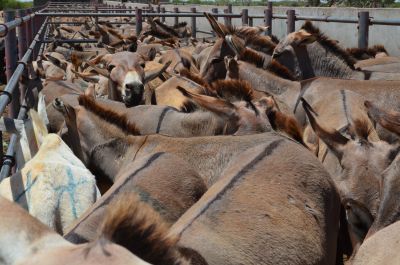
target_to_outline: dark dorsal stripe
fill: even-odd
[[[110,196],[107,198],[105,200],[92,210],[92,213],[94,213],[100,208],[105,206],[109,204],[116,194],[118,194],[125,185],[128,182],[135,178],[139,173],[143,171],[150,166],[158,159],[163,155],[166,154],[163,152],[159,152],[154,154],[148,159],[144,165],[136,170],[131,174],[117,187],[115,189],[113,192],[113,196]],[[83,223],[84,221],[88,219],[91,215],[87,215],[78,223],[76,225],[71,231],[72,231],[70,234],[66,234],[65,237],[69,238],[70,236],[74,237],[74,235],[76,235],[73,231],[73,230],[77,228],[79,224]]]
[[[351,125],[350,124],[350,121],[348,111],[348,109],[346,95],[346,91],[344,90],[340,90],[340,93],[342,97],[342,105],[345,116],[347,122],[347,126]]]
[[[173,109],[169,107],[165,107],[162,112],[159,119],[157,126],[156,133],[158,134],[160,131],[162,123],[165,117],[167,112]]]
[[[272,154],[275,149],[285,140],[279,139],[272,142],[263,150],[252,160],[247,164],[237,173],[232,177],[229,181],[216,195],[209,199],[207,203],[190,221],[184,228],[180,231],[179,236],[188,228],[189,228],[194,221],[200,216],[215,202],[221,199],[228,191],[234,187],[234,186],[241,178],[243,176],[252,170],[254,166],[255,166],[263,159],[268,156]]]

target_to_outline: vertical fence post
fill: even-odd
[[[17,30],[18,40],[18,57],[21,61],[23,57],[27,50],[29,43],[27,43],[26,35],[26,31],[27,23],[23,22],[18,26]],[[20,103],[22,103],[24,99],[26,88],[25,82],[21,82],[19,83],[20,93]],[[17,11],[17,17],[22,18],[26,15],[26,11],[22,9],[18,10]],[[23,74],[23,79],[24,77],[26,81],[28,77],[28,72],[26,68],[25,67]]]
[[[224,17],[224,24],[225,26],[229,26],[230,24],[230,19],[228,17]],[[224,14],[230,13],[229,12],[229,10],[227,9],[225,9],[223,10]]]
[[[178,25],[179,23],[179,16],[177,16],[179,15],[175,16],[175,20],[174,25]],[[179,13],[179,8],[177,7],[175,7],[174,10],[175,13]]]
[[[139,36],[142,30],[142,9],[138,8],[137,7],[135,16],[136,20],[136,36]]]
[[[27,38],[27,43],[30,44],[32,42],[33,38],[33,19],[31,18],[27,23],[27,29],[26,36],[27,34],[26,40]],[[27,10],[28,14],[32,14],[32,9],[29,9]]]
[[[295,23],[296,19],[295,10],[287,10],[287,34],[291,33],[295,31]]]
[[[212,8],[212,13],[215,17],[217,21],[218,19],[218,8]]]
[[[165,15],[166,11],[165,7],[162,7],[161,9],[161,13],[164,13]],[[162,16],[161,18],[161,22],[165,22],[166,19],[165,16]]]
[[[27,49],[27,45],[26,32],[26,22],[22,22],[18,27],[17,29],[18,41],[18,51],[19,59],[21,60]],[[25,10],[21,9],[19,10],[17,10],[17,17],[22,19],[25,16],[26,12]]]
[[[266,34],[269,36],[273,35],[272,34],[272,26],[273,10],[272,3],[270,0],[267,5],[267,9],[264,10],[264,22],[265,26],[270,27],[267,30]]]
[[[196,38],[197,34],[196,33],[197,28],[196,21],[197,23],[196,19],[197,19],[196,17],[192,17],[191,19],[192,35],[193,38]],[[197,11],[195,7],[192,7],[191,10],[192,13],[196,13]]]
[[[96,15],[95,20],[95,27],[97,31],[98,29],[98,18]],[[98,13],[98,6],[99,5],[95,4],[94,12],[97,13]]]
[[[232,4],[228,4],[227,7],[227,13],[230,13],[231,15],[232,11]],[[228,17],[230,18],[227,18],[227,25],[232,25],[232,18]]]
[[[369,16],[369,12],[367,11],[363,11],[358,13],[358,48],[368,48],[369,28],[370,21]]]
[[[243,9],[242,12],[242,24],[243,26],[247,26],[249,24],[248,9]]]
[[[5,38],[5,52],[6,68],[6,72],[7,82],[9,82],[12,75],[17,65],[17,42],[16,33],[15,29],[13,29],[8,31],[8,33]],[[17,117],[19,110],[19,92],[16,88],[12,94],[12,101],[10,105],[9,112],[9,118],[13,118]],[[4,20],[6,23],[11,21],[15,19],[15,10],[8,10],[4,12]]]
[[[158,5],[157,6],[157,13],[160,13],[161,12],[161,8],[160,4]]]

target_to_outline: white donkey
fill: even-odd
[[[9,178],[3,180],[0,184],[0,195],[18,203],[32,215],[45,224],[62,234],[70,224],[89,208],[100,196],[96,184],[95,178],[79,159],[75,156],[71,150],[61,139],[57,134],[49,134],[44,137],[40,147],[36,155],[29,161],[25,165],[22,169]]]

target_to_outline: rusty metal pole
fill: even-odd
[[[229,15],[230,14],[234,13],[233,12],[232,4],[228,4],[227,7]],[[232,18],[228,18],[229,24],[230,25],[232,25]]]
[[[18,51],[19,59],[21,60],[25,53],[27,49],[27,45],[28,43],[26,37],[26,28],[27,24],[26,22],[22,22],[18,27],[17,29],[18,41]],[[26,11],[22,9],[16,11],[18,12],[16,13],[18,18],[22,18],[26,15]]]
[[[368,48],[369,30],[369,26],[370,22],[369,13],[368,11],[363,11],[358,13],[358,48],[362,48],[363,49]]]
[[[264,22],[265,26],[269,27],[266,32],[267,35],[270,36],[272,35],[272,25],[273,13],[273,9],[272,2],[269,1],[267,5],[267,9],[264,10]]]
[[[224,17],[224,24],[225,26],[229,26],[230,24],[230,19],[228,17]],[[229,10],[227,9],[225,9],[223,10],[224,14],[230,13],[229,12]]]
[[[192,17],[191,19],[192,35],[193,38],[196,38],[197,34],[196,35],[197,26],[196,19],[197,19],[196,17]],[[192,13],[196,13],[197,11],[195,7],[192,7],[191,10]]]
[[[7,82],[9,82],[17,66],[17,44],[16,31],[17,30],[13,29],[8,31],[8,33],[5,38],[5,52],[6,68],[6,72]],[[17,117],[19,110],[19,90],[15,89],[12,94],[12,100],[10,104],[9,112],[8,114],[11,119]],[[15,20],[15,10],[8,10],[4,12],[4,20],[6,23]]]
[[[295,10],[287,10],[287,34],[291,33],[295,31],[295,23],[296,19]]]
[[[26,31],[27,23],[23,21],[17,29],[18,41],[18,57],[20,61],[21,61],[26,52],[28,47],[27,48],[28,43],[26,39]],[[20,95],[20,105],[23,102],[27,86],[26,82],[28,79],[28,71],[25,67],[23,74],[23,76],[24,80],[23,81],[19,83]],[[25,16],[26,15],[26,11],[22,9],[18,10],[17,11],[17,17],[21,18]]]
[[[166,13],[166,11],[165,7],[162,7],[161,9],[161,13]],[[166,19],[165,16],[162,16],[161,18],[161,22],[165,22]]]
[[[215,15],[218,14],[218,9],[216,8],[212,8],[211,12],[218,22],[218,17]],[[214,31],[212,33],[213,38],[214,37],[216,37],[216,35]]]
[[[26,37],[27,43],[31,43],[33,39],[33,19],[31,19],[27,22],[26,33]],[[32,13],[32,9],[27,9],[27,13],[30,14]]]
[[[97,31],[98,29],[98,18],[96,15],[95,20],[95,27]],[[95,3],[94,12],[97,13],[98,13],[98,7],[97,2]]]
[[[174,20],[175,19],[174,25],[178,25],[179,23],[179,16],[177,16],[179,15],[175,16]],[[179,13],[179,8],[177,7],[175,7],[174,10],[175,13]]]
[[[249,17],[249,21],[248,19],[249,23],[249,27],[250,25],[252,28],[253,24],[253,17]]]
[[[156,11],[157,9],[157,13],[161,13],[161,6],[159,3],[157,6],[157,7]]]
[[[242,12],[242,26],[248,26],[249,24],[248,9],[243,9]]]
[[[217,21],[218,19],[218,8],[212,8],[212,13],[215,17]]]
[[[137,8],[136,11],[136,36],[139,36],[142,30],[142,22],[143,24],[142,17],[142,9]]]

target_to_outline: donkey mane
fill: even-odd
[[[284,66],[274,59],[268,64],[268,65],[266,69],[267,70],[280,77],[293,81],[297,81],[297,79],[296,78],[288,68]]]
[[[271,39],[265,36],[255,35],[254,35],[247,37],[245,40],[245,44],[246,46],[250,44],[251,44],[263,47],[264,48],[268,48],[271,52],[270,56],[271,55],[272,55],[273,50],[275,49],[276,45]]]
[[[368,136],[370,135],[372,128],[370,128],[367,122],[363,120],[356,119],[355,121],[354,119],[352,126],[351,125],[351,130],[353,130],[355,134],[355,135],[364,140],[368,140]]]
[[[171,36],[179,37],[179,35],[174,28],[172,28],[158,20],[159,19],[154,19],[156,20],[153,20],[155,24],[156,24],[166,32],[169,34],[173,35]]]
[[[376,45],[374,46],[366,49],[364,48],[348,48],[345,50],[355,58],[359,60],[363,59],[363,55],[367,55],[372,58],[376,56],[377,53],[384,53],[389,54],[383,45]]]
[[[277,45],[280,41],[275,35],[271,34],[270,38],[271,36],[271,41]]]
[[[235,79],[230,79],[232,80],[220,80],[214,81],[211,85],[207,87],[211,94],[215,94],[221,98],[225,98],[230,95],[236,98],[244,101],[251,102],[254,98],[253,89],[249,83],[247,81]]]
[[[96,101],[89,96],[84,95],[80,95],[78,98],[79,105],[83,106],[87,110],[109,123],[113,124],[122,130],[127,134],[140,135],[139,131],[134,124],[130,123],[126,115],[121,115],[96,103]]]
[[[259,68],[263,68],[264,64],[264,57],[256,51],[252,49],[246,48],[245,48],[241,54],[240,56],[240,60],[242,60],[252,64],[258,67]]]
[[[180,75],[187,78],[204,87],[205,87],[209,84],[199,75],[191,72],[186,68],[182,68],[180,71]]]
[[[274,108],[267,111],[267,115],[270,122],[271,126],[274,130],[276,130],[284,132],[289,136],[293,138],[293,139],[307,148],[308,148],[306,144],[305,144],[303,140],[303,136],[301,128],[297,121],[292,117],[284,114]]]
[[[336,41],[332,40],[329,38],[324,34],[308,20],[307,20],[301,28],[302,29],[312,34],[317,37],[317,41],[323,46],[330,51],[335,54],[345,62],[350,68],[354,70],[354,65],[356,62],[355,58],[351,56],[348,52],[339,46]]]
[[[184,22],[181,22],[173,26],[173,29],[178,29],[182,27],[186,27],[187,26],[187,22],[183,21]]]
[[[201,77],[199,75],[192,73],[186,69],[182,69],[180,72],[181,75],[197,83],[205,88],[205,93],[200,93],[205,94],[209,96],[218,97],[226,99],[227,97],[232,96],[237,99],[246,101],[250,102],[254,99],[253,90],[251,86],[247,81],[235,79],[223,80],[217,80],[209,84]],[[192,101],[186,102],[188,103]],[[189,108],[192,106],[188,106]]]
[[[113,203],[107,209],[107,213],[105,219],[100,228],[100,242],[112,242],[121,245],[143,260],[152,264],[159,265],[163,264],[168,265],[185,265],[189,263],[181,257],[176,246],[178,238],[168,236],[168,226],[164,223],[159,215],[148,205],[140,200],[134,192],[122,195]]]

